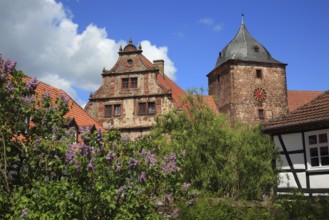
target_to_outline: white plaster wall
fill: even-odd
[[[294,169],[306,169],[304,159],[304,154],[302,153],[298,153],[300,154],[291,154],[289,155],[293,165]]]
[[[297,176],[302,188],[307,188],[306,181],[306,173],[304,172],[300,172],[302,173],[297,173]]]
[[[301,153],[299,154],[291,154],[289,155],[293,165],[294,170],[295,169],[305,169],[304,159],[304,155]],[[282,169],[291,169],[285,155],[284,154],[280,154],[280,159],[281,160],[277,161],[277,168]],[[281,168],[280,166],[281,164]]]
[[[310,187],[313,188],[329,188],[329,174],[325,174],[327,175],[311,175],[309,176],[310,180]]]
[[[278,186],[278,188],[297,188],[297,185],[294,178],[293,174],[290,172],[286,172],[288,173],[279,173],[280,182]]]
[[[302,134],[300,133],[294,133],[290,134],[286,134],[282,135],[282,139],[286,147],[287,151],[302,150],[303,150]]]

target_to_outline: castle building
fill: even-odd
[[[306,103],[324,92],[316,91],[287,91],[286,74],[286,64],[274,59],[263,45],[253,38],[247,29],[242,16],[242,22],[236,35],[230,43],[220,52],[214,69],[207,75],[208,81],[209,96],[204,96],[205,103],[216,112],[225,113],[232,119],[248,123],[254,123],[265,122],[283,115],[287,114],[289,110],[293,110]],[[130,41],[124,48],[120,47],[116,64],[109,70],[103,69],[102,75],[103,81],[101,86],[95,93],[90,95],[89,101],[84,110],[98,123],[105,129],[118,129],[132,139],[148,133],[155,122],[156,117],[173,109],[184,109],[183,99],[186,94],[182,89],[167,76],[164,71],[164,60],[149,61],[143,54],[141,44],[137,47]]]
[[[207,75],[208,79],[208,83],[209,95],[213,96],[220,112],[228,114],[231,119],[251,123],[268,120],[288,113],[286,74],[286,64],[280,62],[273,58],[264,46],[254,39],[248,31],[242,16],[242,22],[236,35],[230,43],[220,52],[214,69]]]
[[[85,111],[107,130],[112,128],[121,130],[122,134],[128,135],[131,139],[148,133],[150,129],[155,123],[155,119],[157,115],[167,112],[174,108],[181,109],[182,105],[182,99],[186,93],[164,73],[164,60],[157,60],[150,62],[142,53],[142,48],[140,44],[137,48],[130,40],[128,45],[123,49],[120,47],[118,60],[111,70],[103,70],[102,76],[103,82],[99,89],[95,93],[90,95],[89,101],[85,107]]]

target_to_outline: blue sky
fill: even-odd
[[[218,54],[234,37],[241,23],[241,13],[245,13],[245,23],[252,36],[266,47],[274,58],[287,64],[287,82],[289,90],[329,90],[329,84],[329,1],[325,0],[236,0],[232,1],[222,0],[184,1],[170,0],[164,1],[158,0],[124,1],[102,0],[31,0],[27,1],[15,0],[0,0],[0,30],[2,34],[0,41],[0,50],[5,57],[17,60],[18,66],[28,74],[65,90],[82,105],[87,102],[90,91],[95,91],[100,85],[102,67],[111,68],[116,60],[119,45],[125,45],[131,36],[135,45],[141,42],[146,56],[151,60],[158,59],[165,59],[167,72],[182,89],[203,87],[207,94],[207,74],[214,68]]]

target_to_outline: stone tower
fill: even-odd
[[[209,95],[212,95],[215,99],[220,112],[227,113],[232,120],[237,120],[248,123],[264,121],[280,116],[288,112],[286,77],[286,64],[280,62],[273,58],[263,45],[253,38],[245,26],[243,15],[242,20],[239,30],[236,35],[230,43],[220,52],[214,69],[207,75],[208,79]]]

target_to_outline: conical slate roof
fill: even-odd
[[[229,60],[234,60],[253,61],[257,62],[276,63],[282,63],[272,58],[272,57],[265,47],[252,37],[245,26],[243,16],[242,17],[242,21],[239,30],[233,40],[220,52],[216,63],[216,67],[220,66],[220,65]]]

